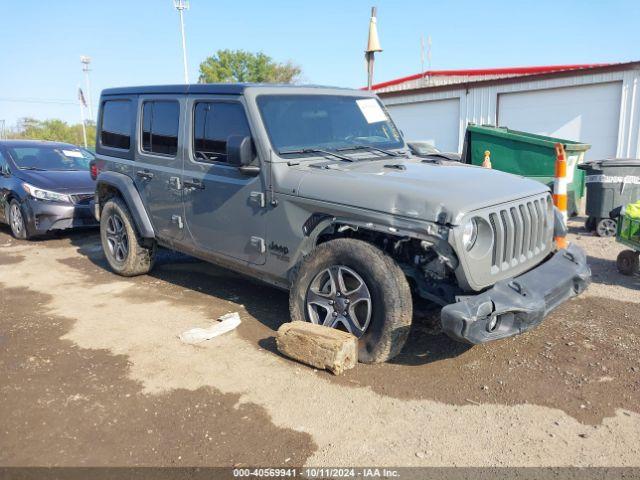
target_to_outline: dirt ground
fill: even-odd
[[[425,319],[415,321],[410,340],[401,355],[386,365],[361,365],[339,377],[292,362],[275,352],[274,330],[288,319],[287,294],[202,262],[163,250],[152,274],[126,280],[107,271],[96,232],[77,232],[30,242],[14,241],[3,226],[0,231],[0,466],[139,465],[188,466],[342,466],[640,466],[640,277],[622,277],[615,268],[615,258],[620,248],[614,241],[585,234],[578,222],[572,222],[571,239],[587,249],[594,281],[585,294],[558,308],[539,328],[521,336],[472,348],[450,341]],[[221,315],[237,310],[243,322],[236,331],[196,346],[181,344],[176,335],[194,326],[206,326]]]

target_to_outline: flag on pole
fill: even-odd
[[[81,104],[83,107],[87,107],[87,103],[83,92],[81,88],[79,86],[78,91],[78,99]]]

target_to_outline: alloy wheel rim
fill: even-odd
[[[307,291],[306,298],[306,306],[309,319],[312,323],[345,330],[359,338],[364,335],[371,322],[372,304],[370,291],[361,276],[352,269],[343,265],[336,265],[323,270],[315,276]]]
[[[128,254],[129,248],[128,236],[122,219],[119,215],[114,213],[107,218],[106,235],[109,251],[114,259],[119,263],[123,263],[126,259]]]
[[[11,206],[11,227],[15,235],[21,235],[23,228],[23,219],[22,214],[19,207],[15,204]]]

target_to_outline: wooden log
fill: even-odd
[[[357,338],[349,333],[331,328],[306,322],[295,321],[281,325],[277,332],[276,341],[278,350],[283,354],[298,361],[320,369],[326,369],[337,375],[341,374],[345,370],[355,367],[358,353]]]

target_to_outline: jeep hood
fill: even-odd
[[[483,208],[542,193],[549,190],[546,185],[526,178],[498,171],[453,162],[431,163],[416,158],[398,159],[390,157],[386,159],[348,163],[326,164],[324,169],[309,165],[303,167],[307,172],[302,176],[298,189],[299,196],[311,199],[429,221],[443,221],[455,225],[464,214]]]

